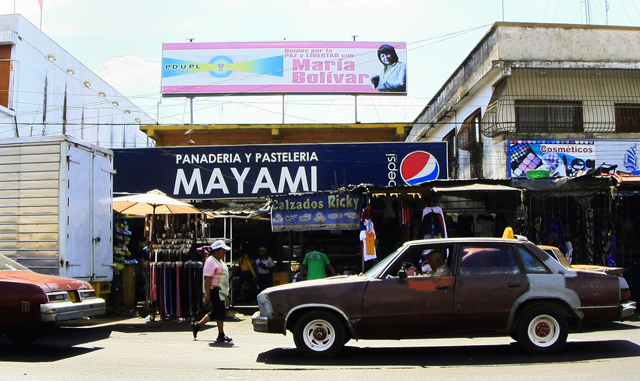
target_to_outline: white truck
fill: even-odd
[[[113,213],[112,204],[113,174],[113,154],[111,150],[99,147],[69,136],[43,136],[5,139],[0,141],[0,252],[32,270],[41,273],[61,276],[91,282],[98,293],[102,290],[107,293],[109,283],[113,278]]]

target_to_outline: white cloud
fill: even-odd
[[[159,97],[160,87],[161,66],[160,62],[156,62],[148,61],[142,57],[135,55],[127,55],[123,56],[112,57],[105,61],[102,68],[92,70],[105,81],[141,108],[147,108],[151,105],[155,105]]]

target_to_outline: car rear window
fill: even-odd
[[[523,247],[518,248],[526,273],[529,274],[542,274],[549,273],[549,271],[544,265],[538,258]]]
[[[495,246],[464,246],[462,253],[462,257],[460,265],[460,276],[473,276],[496,275],[519,274],[521,273],[512,245],[497,245]]]

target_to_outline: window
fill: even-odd
[[[13,63],[11,60],[11,55],[12,45],[0,45],[0,105],[9,108],[9,100],[10,90],[11,76],[13,72]]]
[[[419,276],[425,274],[430,268],[427,262],[427,256],[430,252],[439,251],[443,253],[446,258],[446,263],[448,263],[453,246],[451,245],[415,245],[408,248],[394,264],[387,273],[387,277],[393,277],[397,276],[399,271],[402,270],[406,271],[408,276]]]
[[[496,275],[521,274],[512,245],[504,245],[502,246],[467,246],[463,248],[460,266],[460,276],[479,276]]]
[[[481,118],[481,109],[479,108],[464,120],[457,134],[457,144],[460,149],[465,150],[470,150],[481,144],[480,124]]]
[[[457,160],[456,132],[455,127],[441,140],[447,143],[447,156],[449,171],[449,178],[456,178],[458,165]]]
[[[524,265],[525,272],[528,274],[545,274],[550,272],[548,270],[537,257],[524,248],[520,247],[519,251],[522,261]]]
[[[622,133],[627,132],[640,132],[640,104],[615,104],[615,120],[616,132]]]
[[[538,101],[516,100],[515,104],[516,132],[523,133],[542,133],[573,132],[582,132],[582,125],[583,121],[582,114],[582,103],[578,101]]]
[[[478,108],[464,120],[458,132],[456,139],[457,145],[459,149],[469,151],[470,153],[469,161],[470,167],[470,178],[483,178],[483,150],[480,120],[481,122],[481,109]]]

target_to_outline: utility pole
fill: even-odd
[[[585,6],[585,24],[590,25],[591,23],[590,1],[591,0],[581,0],[582,4],[583,2]]]

